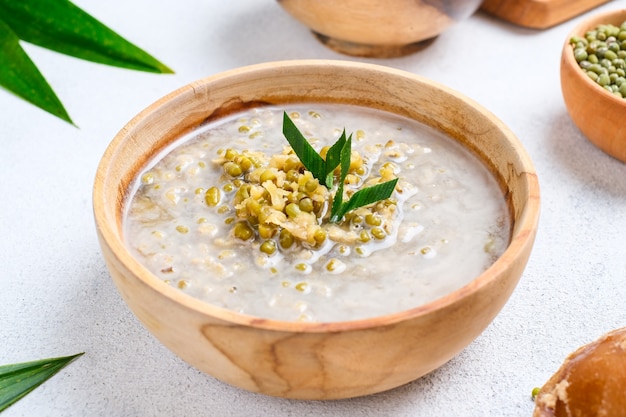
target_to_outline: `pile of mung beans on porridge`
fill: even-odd
[[[456,290],[478,276],[500,256],[508,244],[510,229],[509,212],[498,184],[486,167],[459,143],[420,123],[386,112],[348,105],[305,104],[280,108],[271,106],[255,108],[208,124],[186,136],[156,157],[139,175],[131,191],[124,221],[124,234],[127,243],[141,263],[162,281],[210,304],[253,316],[276,320],[326,322],[354,320],[393,313],[416,307]],[[322,158],[344,130],[353,134],[350,167],[344,182],[344,194],[347,199],[361,188],[399,178],[391,197],[350,211],[338,222],[328,221],[335,187],[329,190],[305,168],[281,133],[284,110]]]

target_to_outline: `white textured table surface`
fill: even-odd
[[[361,60],[403,69],[439,81],[469,96],[493,112],[519,136],[537,167],[542,193],[542,215],[535,247],[520,284],[498,317],[479,338],[445,366],[406,386],[373,396],[332,402],[305,402],[266,397],[236,389],[195,370],[167,350],[146,331],[124,304],[108,275],[97,243],[91,207],[92,182],[99,159],[115,133],[134,115],[161,96],[189,82],[231,68],[267,61],[306,58],[349,59],[325,48],[272,0],[154,2],[147,0],[79,0],[77,4],[177,71],[175,75],[151,75],[84,62],[34,47],[25,46],[81,128],[72,127],[0,90],[0,336],[0,364],[87,352],[81,358],[4,413],[8,416],[531,416],[533,405],[529,395],[534,386],[542,385],[569,352],[609,330],[626,325],[626,165],[605,155],[585,139],[567,116],[559,85],[559,55],[565,37],[578,18],[542,32],[520,28],[479,13],[444,33],[428,49],[408,57],[386,60]],[[626,6],[626,1],[613,1],[587,14]]]

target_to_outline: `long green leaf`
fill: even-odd
[[[23,99],[68,122],[73,123],[63,105],[51,87],[20,45],[17,35],[1,20],[3,15],[0,14],[0,85]]]
[[[326,155],[325,166],[325,173],[326,171],[325,179],[326,185],[328,188],[332,188],[334,180],[334,171],[340,163],[342,151],[346,142],[346,133],[344,129],[340,137],[337,142],[330,147]]]
[[[331,208],[331,213],[330,222],[338,222],[347,211],[343,211],[343,207],[347,204],[343,202],[343,196],[344,182],[349,170],[351,159],[351,145],[352,135],[350,135],[345,142],[341,149],[340,156],[340,175],[337,189],[334,195],[334,199]]]
[[[16,364],[0,366],[0,412],[4,410],[22,398],[44,382],[50,378],[76,358],[84,353],[79,354],[63,357],[54,358]]]
[[[366,206],[375,202],[389,198],[394,191],[398,178],[358,190],[348,201],[339,206],[335,213],[333,204],[333,217],[334,221],[337,221],[350,211],[360,207]]]
[[[118,67],[157,73],[172,73],[172,70],[144,51],[131,43],[75,5],[67,0],[0,0],[0,17],[17,35],[22,40],[45,48],[86,60]]]
[[[310,171],[314,177],[318,179],[321,183],[326,181],[326,164],[324,160],[310,144],[298,129],[294,123],[289,117],[286,112],[284,112],[283,121],[283,134],[306,169]],[[321,185],[326,185],[325,183]]]

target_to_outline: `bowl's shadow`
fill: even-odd
[[[591,143],[573,123],[564,107],[561,113],[556,114],[554,123],[550,124],[547,137],[550,139],[547,144],[551,147],[549,152],[553,161],[557,162],[567,171],[567,175],[575,179],[583,186],[589,189],[590,193],[597,194],[599,198],[605,193],[611,198],[626,200],[626,164],[608,155]]]

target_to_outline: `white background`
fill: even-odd
[[[24,46],[64,103],[79,128],[73,127],[1,90],[0,99],[0,364],[87,352],[82,357],[2,414],[8,416],[531,416],[530,390],[544,383],[571,351],[612,329],[626,325],[626,165],[602,153],[585,139],[566,114],[559,83],[559,56],[565,37],[580,17],[544,31],[519,28],[480,12],[441,35],[428,49],[408,57],[386,60],[347,58],[324,47],[272,0],[199,1],[158,2],[146,0],[79,0],[78,5],[177,71],[175,75],[154,75],[92,64],[28,45]],[[169,352],[138,322],[121,299],[106,270],[96,238],[91,203],[93,179],[101,155],[116,132],[138,112],[157,99],[184,84],[229,69],[255,63],[298,58],[346,59],[377,63],[410,71],[446,84],[484,105],[516,133],[536,165],[542,192],[541,222],[534,250],[519,285],[502,312],[477,340],[442,368],[404,387],[369,397],[329,402],[293,401],[253,394],[234,388],[197,371]],[[626,7],[626,1],[613,1],[586,14]]]

